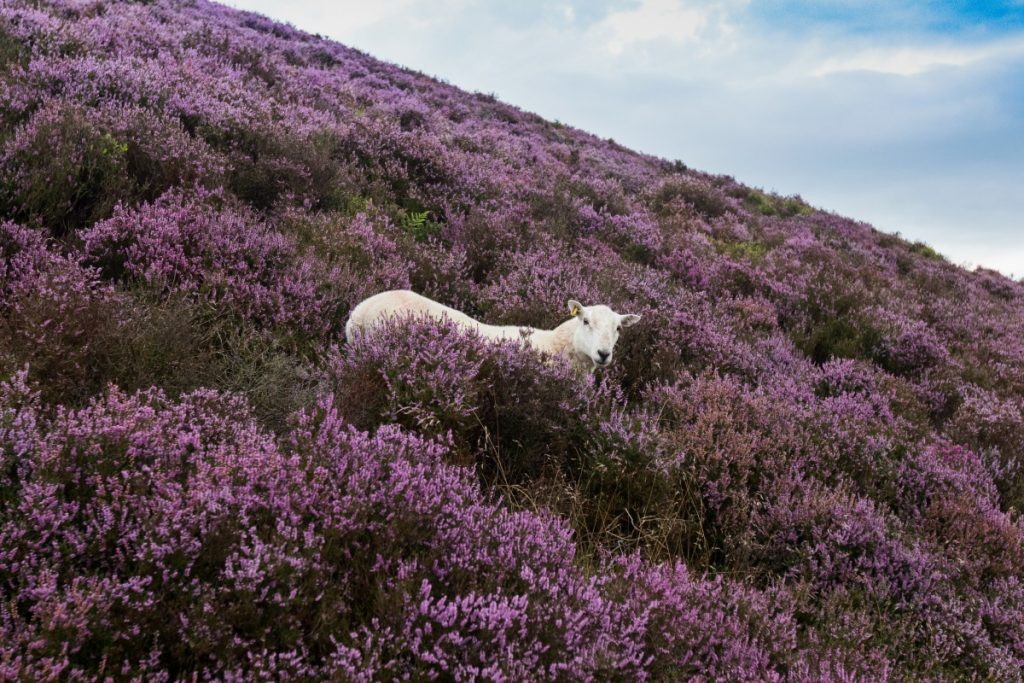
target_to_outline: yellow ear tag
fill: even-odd
[[[574,317],[578,315],[579,311],[579,307],[578,306],[574,306],[571,310],[571,317]]]

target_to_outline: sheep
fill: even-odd
[[[385,319],[405,315],[420,315],[439,320],[447,319],[459,327],[476,332],[483,338],[494,341],[522,339],[535,350],[549,355],[567,357],[577,370],[587,373],[609,365],[621,328],[630,326],[641,320],[639,315],[617,313],[605,305],[585,306],[571,298],[567,303],[571,317],[551,331],[527,327],[488,325],[475,320],[466,314],[408,290],[393,290],[374,295],[359,303],[352,311],[346,325],[346,338],[351,339]]]

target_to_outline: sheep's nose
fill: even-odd
[[[601,363],[605,363],[611,352],[599,350],[597,352]]]

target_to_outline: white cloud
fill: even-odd
[[[710,36],[730,33],[732,29],[727,20],[728,13],[724,3],[696,3],[679,0],[641,0],[640,6],[632,9],[611,12],[593,28],[593,35],[600,40],[613,55],[619,55],[635,45],[664,40],[680,44],[696,43]]]
[[[871,48],[845,56],[830,57],[811,71],[811,75],[821,77],[843,72],[864,71],[903,76],[914,76],[942,67],[962,67],[993,59],[1000,59],[1024,54],[1024,41],[1016,40],[1007,42],[965,47],[948,46],[944,47],[892,47]]]

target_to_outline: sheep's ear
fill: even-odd
[[[634,314],[627,314],[620,317],[620,323],[622,327],[627,327],[631,326],[640,321],[641,316]]]
[[[581,316],[583,312],[583,306],[577,300],[571,299],[567,302],[571,317],[572,316],[575,317]]]

